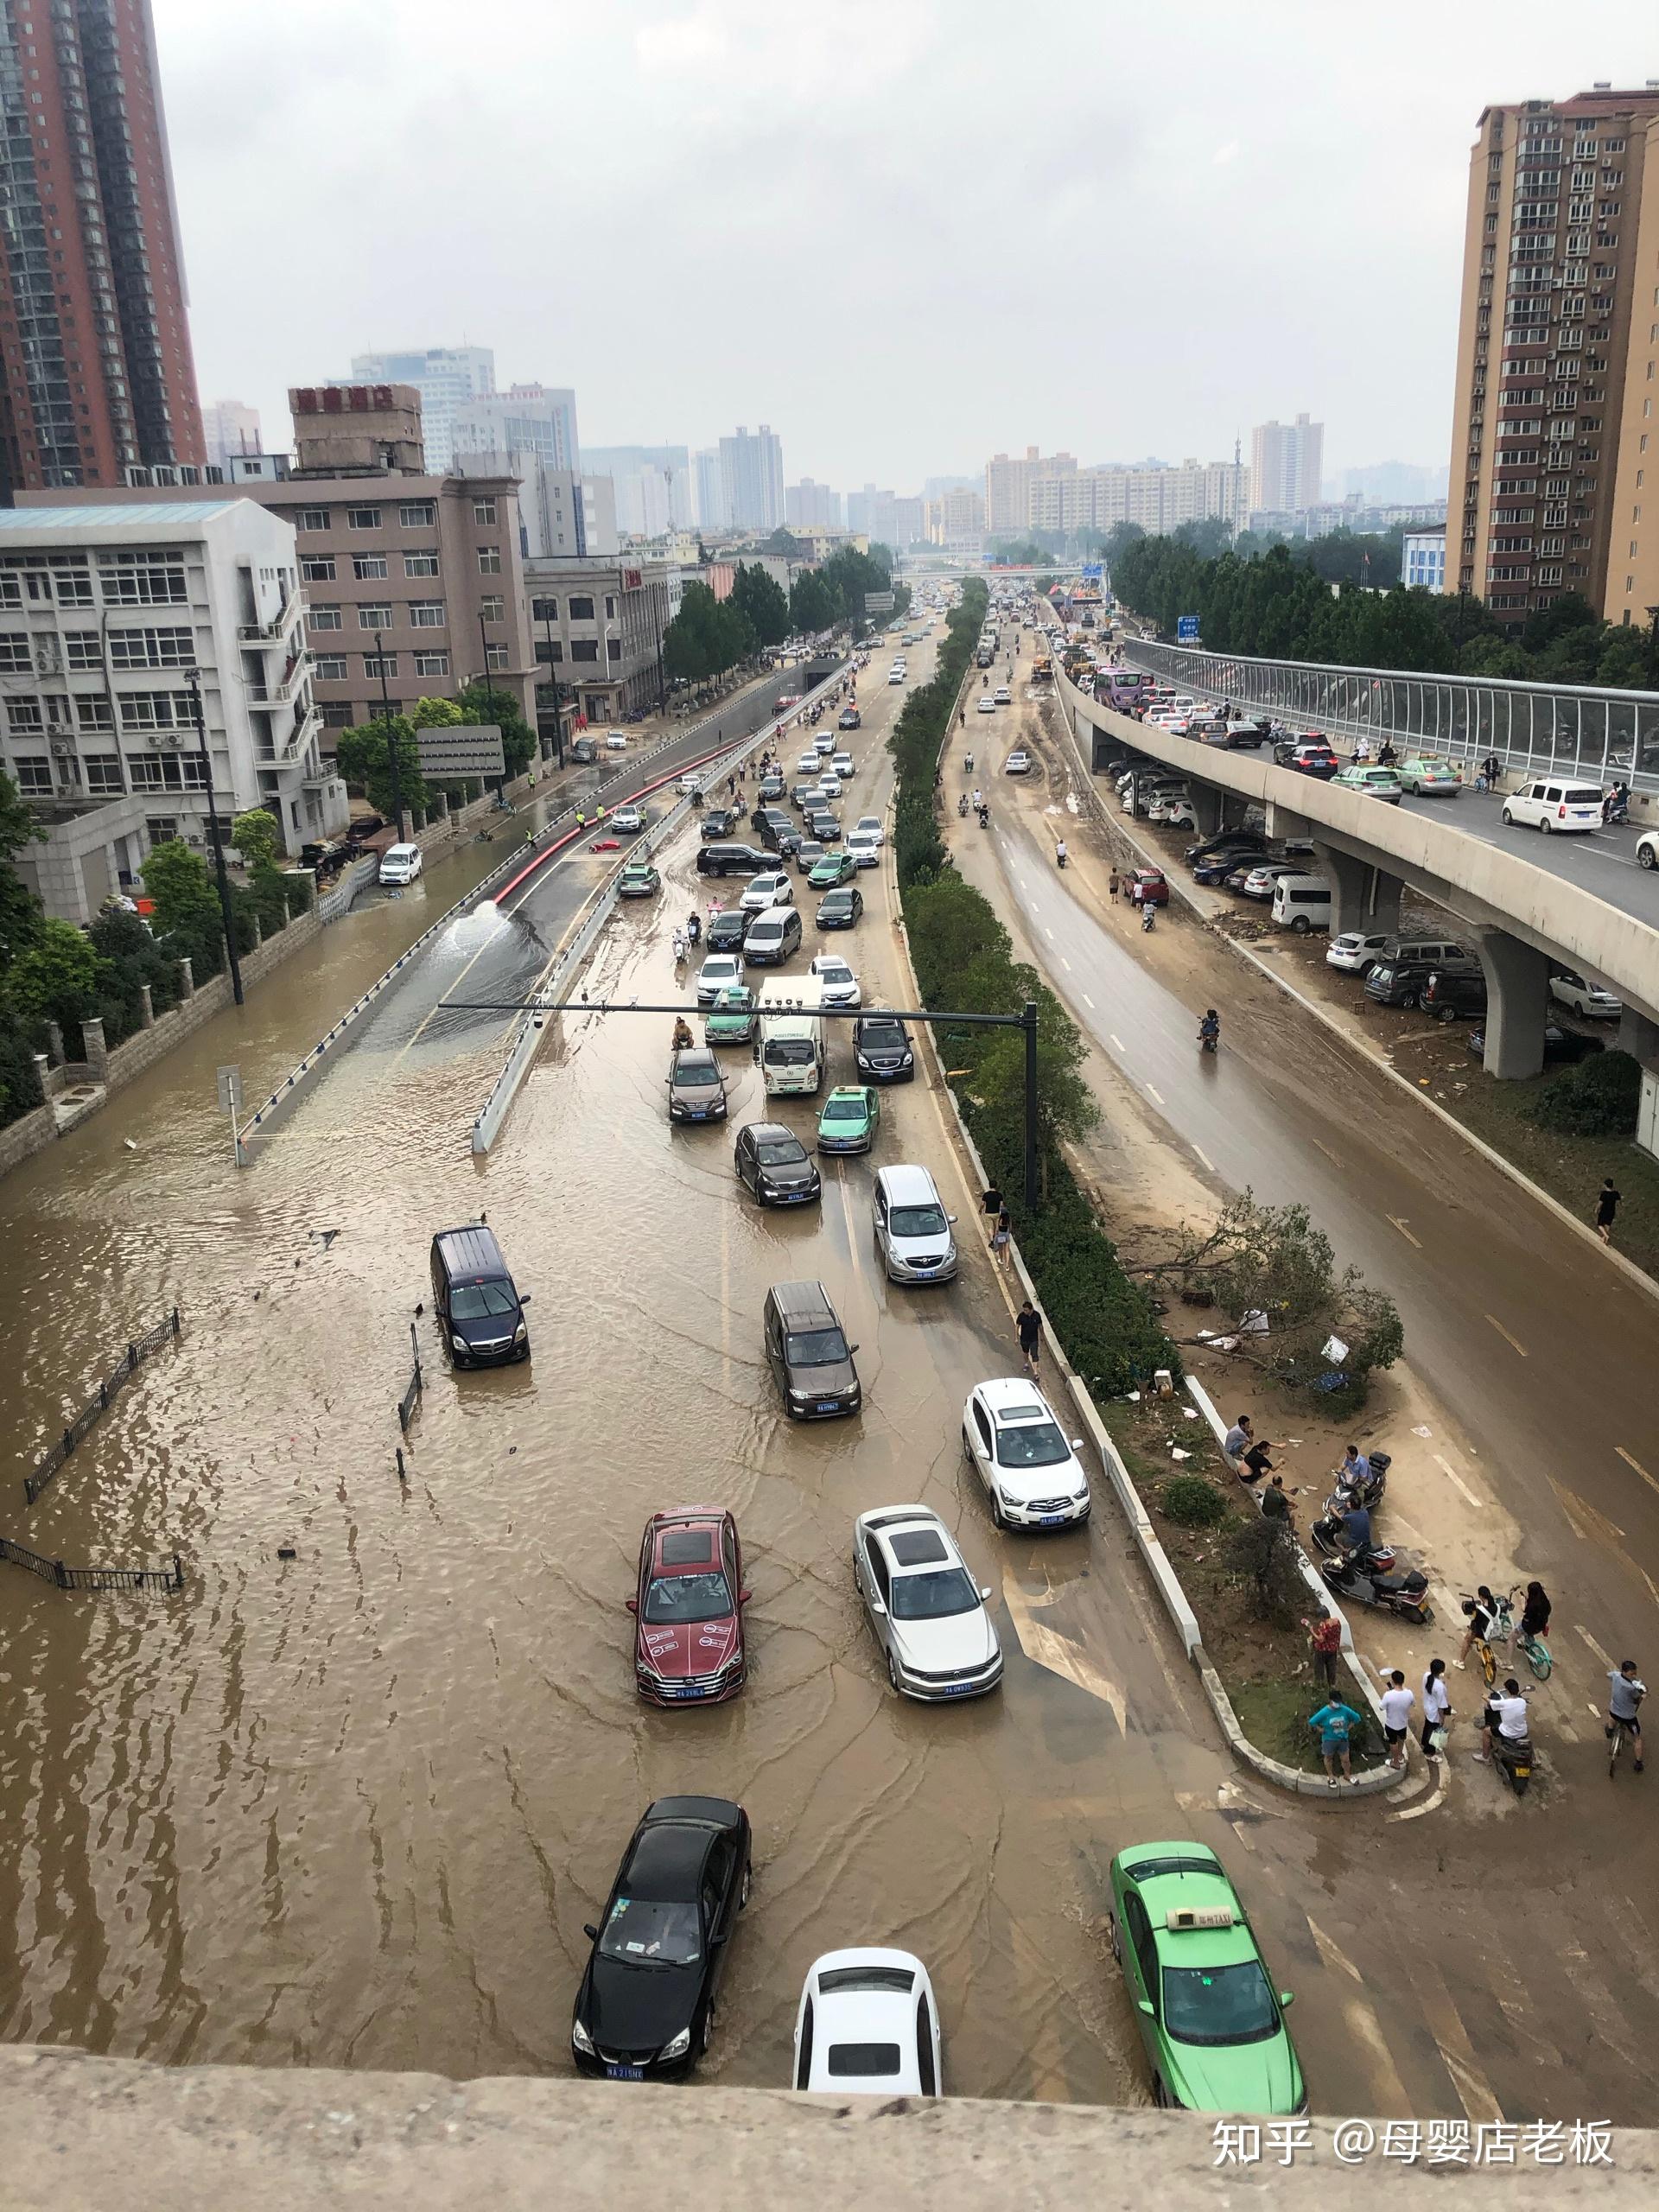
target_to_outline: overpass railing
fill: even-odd
[[[1337,666],[1243,656],[1128,637],[1122,645],[1126,659],[1161,679],[1332,735],[1391,740],[1402,758],[1408,748],[1472,762],[1495,753],[1508,769],[1523,773],[1555,771],[1603,785],[1621,779],[1634,790],[1659,793],[1659,693]]]

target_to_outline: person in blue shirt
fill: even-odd
[[[1363,1553],[1370,1548],[1373,1539],[1371,1517],[1368,1509],[1357,1503],[1351,1503],[1342,1516],[1342,1525],[1348,1544],[1357,1552]]]
[[[1327,1776],[1334,1787],[1336,1780],[1335,1761],[1340,1757],[1344,1778],[1351,1780],[1351,1737],[1363,1725],[1359,1713],[1343,1702],[1339,1696],[1333,1696],[1331,1701],[1310,1717],[1309,1726],[1319,1732],[1320,1751]]]
[[[1336,1471],[1336,1478],[1340,1487],[1357,1491],[1369,1484],[1372,1473],[1369,1456],[1359,1452],[1357,1446],[1350,1444],[1344,1450],[1343,1461]]]

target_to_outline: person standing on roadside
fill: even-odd
[[[1594,1223],[1602,1242],[1609,1245],[1617,1210],[1622,1197],[1610,1177],[1605,1179],[1595,1205]]]
[[[1034,1378],[1039,1373],[1042,1322],[1030,1299],[1027,1298],[1022,1303],[1016,1319],[1017,1335],[1025,1364]]]
[[[1406,1763],[1405,1742],[1412,1708],[1415,1703],[1414,1694],[1406,1685],[1406,1679],[1402,1670],[1395,1669],[1389,1675],[1381,1699],[1384,1719],[1384,1732],[1389,1748],[1389,1763],[1391,1767],[1402,1769]]]
[[[1446,1662],[1438,1657],[1432,1660],[1422,1681],[1423,1720],[1421,1738],[1422,1748],[1427,1757],[1438,1760],[1443,1748],[1433,1740],[1437,1733],[1443,1733],[1447,1729],[1452,1713],[1446,1677]]]
[[[1330,1702],[1310,1717],[1309,1725],[1319,1732],[1320,1751],[1327,1777],[1334,1788],[1336,1781],[1335,1760],[1340,1757],[1344,1778],[1351,1781],[1351,1739],[1354,1731],[1363,1726],[1360,1714],[1334,1694]]]
[[[1109,898],[1114,904],[1118,900],[1120,889],[1120,878],[1116,864],[1111,868],[1109,879]]]
[[[1303,1625],[1308,1628],[1313,1649],[1316,1680],[1324,1687],[1334,1692],[1336,1682],[1336,1662],[1341,1645],[1341,1624],[1327,1608],[1322,1607],[1317,1619],[1310,1624],[1305,1622]]]
[[[1010,1213],[1005,1209],[999,1212],[990,1239],[990,1251],[999,1264],[1006,1268],[1010,1264],[1012,1225]]]

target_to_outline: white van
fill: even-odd
[[[1274,887],[1271,911],[1273,921],[1300,934],[1330,928],[1332,903],[1330,887],[1325,879],[1317,875],[1285,875],[1279,878]]]
[[[390,846],[382,856],[378,869],[378,882],[384,886],[398,887],[409,885],[421,874],[423,861],[422,849],[414,842],[401,842]]]
[[[760,1039],[758,1052],[766,1093],[768,1096],[816,1094],[821,1087],[825,1069],[824,1025],[820,1013],[821,987],[815,976],[794,981],[770,977],[763,985],[760,1000]]]
[[[1506,824],[1535,827],[1541,832],[1586,832],[1602,828],[1602,791],[1596,786],[1555,779],[1535,778],[1504,800],[1501,817]]]

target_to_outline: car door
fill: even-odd
[[[736,1161],[740,1179],[748,1186],[753,1187],[754,1174],[754,1144],[752,1132],[747,1128],[740,1131],[736,1143]]]
[[[1159,2069],[1158,2024],[1160,1989],[1155,1940],[1147,1913],[1136,1891],[1127,1886],[1123,1895],[1124,1962],[1137,2024],[1154,2071]],[[1141,2009],[1142,2003],[1151,2005],[1150,2013]]]
[[[881,1180],[878,1178],[874,1186],[873,1199],[873,1229],[877,1251],[886,1260],[889,1255],[889,1243],[888,1199]]]
[[[769,1300],[765,1311],[763,1331],[766,1354],[779,1391],[787,1398],[788,1382],[784,1355],[784,1341],[781,1319],[776,1306]]]
[[[988,1496],[994,1483],[994,1427],[979,1395],[976,1391],[971,1400],[967,1431],[971,1457]]]
[[[705,1861],[702,1881],[701,1899],[707,1933],[709,1969],[707,1985],[710,2003],[725,1972],[732,1929],[735,1920],[738,1885],[736,1875],[737,1847],[735,1838],[723,1834],[715,1840]]]
[[[861,1568],[863,1578],[867,1610],[878,1643],[885,1651],[891,1639],[887,1607],[890,1593],[890,1578],[876,1538],[867,1530],[861,1538]]]

